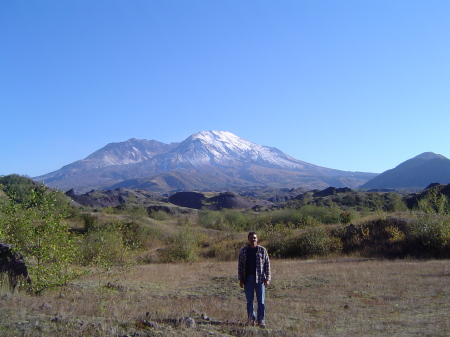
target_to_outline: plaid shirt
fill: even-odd
[[[271,281],[270,264],[269,257],[267,251],[264,247],[258,245],[257,247],[258,249],[256,255],[256,283],[262,283],[265,281]],[[246,268],[247,252],[249,248],[249,244],[240,250],[238,260],[238,279],[244,281],[245,281],[246,277]]]

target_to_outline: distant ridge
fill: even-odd
[[[447,184],[450,183],[450,160],[442,155],[431,152],[425,152],[400,164],[396,167],[386,171],[377,176],[360,186],[361,189],[370,189],[391,188],[395,189],[404,188],[417,188],[422,189],[433,183]]]
[[[226,131],[203,131],[190,136],[180,143],[166,144],[152,140],[132,139],[122,142],[109,144],[83,159],[65,166],[58,170],[32,179],[65,191],[73,189],[78,193],[84,193],[94,189],[129,188],[137,188],[166,193],[191,190],[230,190],[243,187],[260,186],[297,188],[302,187],[306,189],[326,188],[330,186],[355,188],[377,175],[373,173],[343,171],[322,167],[292,158],[278,149],[253,143]]]

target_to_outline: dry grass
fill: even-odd
[[[450,336],[450,324],[448,320],[450,309],[450,262],[445,260],[421,261],[408,260],[388,261],[353,259],[332,260],[272,260],[273,282],[267,292],[267,329],[248,327],[241,323],[245,316],[245,301],[244,296],[236,281],[236,262],[201,262],[190,264],[151,264],[86,276],[63,288],[35,297],[20,293],[11,295],[3,288],[0,303],[0,335],[7,336],[364,336]],[[197,323],[196,328],[189,328],[178,319],[188,316],[194,318]],[[157,322],[157,327],[149,327],[150,322]],[[202,314],[206,314],[210,320],[201,319]]]

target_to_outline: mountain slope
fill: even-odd
[[[82,171],[87,171],[106,167],[110,166],[125,165],[137,163],[151,159],[154,155],[166,152],[177,146],[177,143],[167,144],[152,140],[141,140],[132,138],[124,142],[116,143],[111,143],[93,153],[84,159],[75,162],[65,166],[59,170],[50,173],[39,177],[50,181],[47,179],[60,175],[75,173]]]
[[[63,167],[59,170],[34,179],[44,182],[50,186],[66,190],[72,188],[79,192],[84,192],[93,189],[105,189],[121,187],[142,188],[158,191],[169,191],[203,189],[227,189],[231,187],[254,186],[322,188],[332,185],[338,187],[356,187],[376,175],[372,173],[351,172],[335,170],[318,166],[295,159],[275,148],[255,144],[226,131],[204,131],[190,136],[182,142],[168,145],[154,141],[132,139],[122,143],[109,144],[86,158]]]
[[[438,183],[445,184],[450,183],[450,160],[441,155],[430,152],[426,152],[404,162],[392,169],[384,172],[359,187],[363,189],[386,188],[424,188],[432,183]]]

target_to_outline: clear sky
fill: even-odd
[[[255,143],[275,147],[297,159],[334,169],[380,173],[424,152],[431,151],[450,158],[450,0],[292,0],[245,0],[202,1],[190,0],[77,0],[31,1],[1,0],[0,6],[0,175],[15,173],[33,177],[45,174],[85,157],[109,143],[126,141],[131,138],[155,140],[167,143],[180,142],[193,133],[210,130],[228,131]]]

